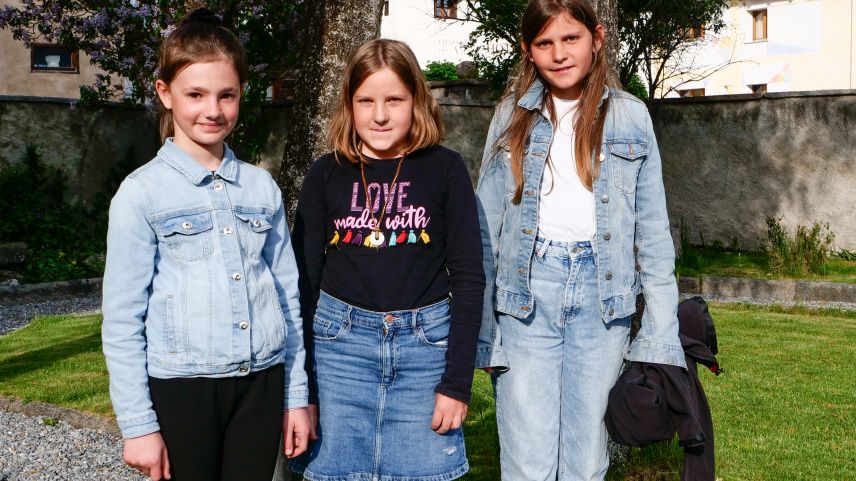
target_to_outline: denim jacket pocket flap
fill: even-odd
[[[210,211],[201,213],[180,215],[155,222],[155,226],[158,232],[166,238],[175,234],[188,235],[198,234],[212,229],[213,225]]]
[[[607,144],[607,146],[611,155],[619,157],[632,162],[644,156],[647,151],[647,147],[645,143],[633,142],[615,142]]]
[[[247,223],[248,228],[256,233],[260,233],[272,229],[272,223],[271,223],[273,216],[265,212],[247,212],[236,210],[235,214],[238,218]]]

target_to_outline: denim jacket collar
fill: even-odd
[[[542,109],[542,102],[544,94],[544,85],[537,77],[527,92],[517,103],[518,106],[529,110]],[[609,88],[604,85],[604,91],[600,99],[602,103],[609,96]]]
[[[185,152],[179,147],[174,144],[172,138],[168,138],[158,152],[158,157],[162,158],[165,162],[177,170],[190,180],[195,185],[199,185],[211,173]],[[214,174],[231,183],[236,179],[238,163],[233,152],[228,145],[224,144],[224,152],[222,162]]]

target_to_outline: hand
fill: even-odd
[[[317,432],[317,428],[319,420],[319,412],[318,405],[314,404],[309,404],[307,407],[307,413],[309,418],[310,426],[309,436],[309,440],[313,441],[318,439]]]
[[[140,471],[146,476],[148,476],[154,481],[159,481],[163,479],[171,479],[170,466],[167,449],[160,432],[156,432],[142,436],[124,440],[123,460],[127,465]]]
[[[444,395],[437,393],[435,396],[435,408],[432,420],[432,429],[439,434],[444,434],[451,429],[459,429],[467,415],[468,407],[466,403],[456,400]]]
[[[287,458],[294,458],[305,452],[308,446],[308,442],[310,430],[310,423],[308,411],[307,407],[285,410],[283,417],[283,429],[284,453]]]

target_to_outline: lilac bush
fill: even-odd
[[[215,0],[192,1],[138,0],[24,0],[19,7],[8,5],[0,8],[0,29],[10,29],[14,38],[23,42],[27,47],[36,42],[56,43],[85,53],[93,64],[103,71],[92,85],[81,87],[81,101],[87,103],[116,100],[128,103],[145,103],[153,97],[157,53],[162,40],[190,9],[205,6],[222,15],[224,25],[234,31],[245,47],[250,67],[250,76],[244,96],[244,110],[249,110],[236,130],[235,136],[250,157],[257,155],[259,147],[251,137],[259,137],[259,126],[250,124],[258,119],[257,111],[264,100],[272,79],[293,66],[299,42],[301,0],[245,0],[241,1]]]

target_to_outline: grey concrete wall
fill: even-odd
[[[856,201],[856,128],[856,91],[827,91],[784,94],[770,93],[760,96],[727,96],[663,101],[653,108],[654,123],[663,160],[664,179],[672,224],[683,222],[690,227],[691,244],[717,242],[753,249],[766,237],[766,217],[781,217],[785,226],[810,225],[815,221],[828,222],[839,248],[855,249],[856,245],[856,217],[852,214]]]
[[[691,243],[719,243],[754,249],[766,235],[765,217],[781,217],[788,227],[827,221],[836,236],[836,247],[856,250],[856,216],[852,215],[856,196],[856,164],[853,160],[856,129],[856,92],[848,91],[670,100],[655,105],[652,113],[663,159],[665,185],[672,224],[689,226]],[[159,145],[154,124],[145,110],[116,106],[70,109],[67,101],[40,101],[0,98],[0,167],[21,160],[27,144],[36,145],[49,163],[65,168],[71,180],[70,197],[88,203],[102,187],[108,171],[132,147],[140,164],[150,159]],[[460,86],[442,82],[433,84],[446,126],[446,145],[461,152],[475,181],[493,106],[484,89],[469,81]],[[266,107],[262,114],[271,131],[260,164],[276,174],[280,168],[286,128],[290,118],[290,105],[282,104]]]

